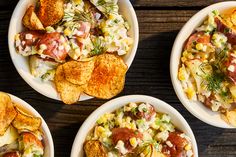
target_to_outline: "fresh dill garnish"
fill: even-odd
[[[90,55],[91,57],[97,55],[104,53],[106,50],[104,42],[98,37],[92,39],[92,43],[94,48],[93,49],[90,53]]]
[[[73,20],[76,21],[81,21],[85,22],[94,23],[94,21],[95,23],[94,18],[92,13],[87,11],[82,11],[84,12],[76,10]]]
[[[106,2],[106,0],[98,0],[97,3],[97,7],[100,7],[104,10],[102,12],[107,15],[113,13],[117,13],[118,7],[116,3],[112,2]]]
[[[212,91],[216,91],[220,89],[221,87],[222,80],[223,82],[225,79],[225,75],[222,73],[218,73],[213,71],[213,73],[211,74],[206,76],[207,86],[208,90]]]

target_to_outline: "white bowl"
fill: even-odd
[[[94,126],[98,118],[103,114],[112,112],[121,107],[129,103],[130,102],[147,102],[154,106],[154,107],[158,112],[167,113],[171,118],[172,123],[178,128],[189,136],[191,140],[193,148],[194,156],[194,157],[198,157],[198,150],[196,141],[193,133],[190,127],[186,121],[179,112],[172,107],[166,103],[156,98],[148,96],[140,95],[131,95],[129,96],[123,96],[109,101],[101,106],[92,113],[85,121],[80,128],[76,136],[73,144],[71,153],[71,157],[80,157],[84,156],[83,148],[83,144],[87,135],[89,132]]]
[[[60,97],[57,92],[53,83],[51,82],[42,82],[41,79],[37,79],[32,76],[30,72],[28,61],[28,58],[18,54],[15,49],[14,43],[14,39],[15,35],[23,30],[22,19],[23,16],[27,8],[31,5],[35,3],[35,0],[20,0],[17,5],[12,15],[9,27],[8,38],[8,46],[9,44],[10,55],[15,67],[22,78],[35,90],[45,96],[56,100],[60,100]],[[134,42],[132,47],[129,53],[126,54],[123,58],[125,63],[130,67],[133,60],[135,56],[138,44],[139,38],[139,30],[137,18],[134,10],[129,0],[119,0],[118,4],[120,8],[120,12],[124,17],[126,19],[130,26],[130,30],[129,32],[130,36],[134,39]],[[80,96],[80,101],[81,101],[93,98],[84,94]]]
[[[211,11],[216,10],[222,11],[233,7],[236,7],[236,1],[230,1],[228,2],[223,2],[214,4],[207,7],[203,9],[194,15],[183,27],[177,36],[174,43],[171,54],[170,65],[170,73],[173,86],[176,93],[178,97],[181,102],[187,109],[190,112],[196,117],[206,123],[217,127],[224,128],[233,128],[233,127],[222,120],[219,113],[211,111],[211,110],[207,108],[200,102],[195,102],[188,99],[185,94],[182,88],[181,83],[177,78],[179,65],[182,52],[184,43],[188,38],[194,31],[194,29],[201,25]]]
[[[39,117],[40,117],[42,121],[42,125],[41,126],[44,136],[43,135],[44,149],[44,156],[42,157],[54,157],[54,146],[52,137],[49,129],[46,123],[42,117],[34,108],[24,101],[17,97],[13,95],[9,94],[12,100],[15,104],[15,105],[24,111],[34,116]]]

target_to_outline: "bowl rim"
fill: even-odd
[[[180,58],[177,57],[178,54],[183,52],[178,52],[178,48],[180,44],[178,43],[182,40],[182,36],[186,35],[185,31],[191,29],[196,29],[191,26],[191,25],[197,18],[201,17],[202,20],[206,18],[209,12],[216,9],[227,8],[232,8],[234,5],[236,8],[236,1],[227,1],[223,2],[219,2],[208,6],[202,9],[193,15],[184,25],[181,29],[176,37],[171,51],[170,62],[170,71],[171,81],[176,94],[179,100],[190,113],[200,120],[208,124],[216,127],[229,129],[236,128],[232,126],[223,121],[223,118],[221,123],[216,122],[218,121],[213,121],[209,119],[204,118],[202,115],[192,108],[189,104],[193,103],[185,97],[187,96],[184,93],[184,96],[182,95],[183,91],[181,85],[181,90],[178,85],[180,84],[180,83],[175,72],[176,67],[180,65],[179,64]],[[209,113],[213,113],[214,112],[209,109],[210,110],[205,112]],[[202,106],[202,108],[206,108],[205,107],[202,103],[198,101]],[[178,62],[176,62],[176,58],[178,58]],[[219,113],[215,113],[213,114],[217,114],[221,115]],[[188,37],[191,35],[189,33]]]
[[[14,105],[21,107],[22,107],[23,111],[24,109],[28,112],[33,115],[41,118],[42,122],[41,127],[43,131],[43,132],[46,136],[48,141],[49,153],[49,157],[54,157],[54,145],[52,136],[47,124],[46,123],[42,116],[29,104],[23,100],[18,97],[11,94],[7,93],[11,98],[12,102],[17,103]]]
[[[198,150],[197,143],[195,137],[191,128],[183,116],[173,107],[167,103],[157,98],[151,96],[143,95],[125,95],[127,96],[122,96],[111,100],[105,103],[92,112],[86,119],[80,127],[75,137],[72,147],[70,157],[78,157],[79,150],[77,146],[81,147],[83,145],[84,141],[81,142],[81,136],[84,132],[88,133],[92,126],[88,124],[90,124],[97,120],[101,115],[101,114],[105,114],[107,112],[111,112],[123,106],[127,103],[133,101],[138,101],[155,102],[155,104],[151,104],[156,107],[158,106],[162,106],[166,112],[164,112],[171,115],[175,115],[182,124],[189,134],[186,134],[190,137],[192,145],[194,152],[194,157],[198,157]],[[107,110],[111,110],[112,111],[107,111]],[[171,112],[172,114],[169,113]]]
[[[11,25],[15,22],[13,20],[14,18],[12,17],[17,17],[17,14],[21,11],[21,7],[25,2],[27,0],[19,0],[19,1],[14,9],[13,13],[12,13],[9,25],[8,32],[8,45],[10,56],[15,68],[16,69],[18,73],[29,86],[39,93],[49,98],[56,100],[62,101],[60,97],[58,95],[59,95],[55,88],[55,86],[53,87],[56,93],[57,93],[57,96],[52,95],[49,93],[45,93],[45,90],[41,88],[36,85],[38,83],[33,83],[36,82],[36,81],[29,78],[21,71],[17,65],[17,63],[14,59],[14,53],[16,53],[15,47],[12,47],[11,42],[12,44],[11,37],[11,30],[15,28]],[[130,55],[127,59],[125,63],[128,67],[128,69],[129,69],[134,59],[137,52],[138,45],[139,41],[139,26],[137,16],[133,7],[130,1],[128,0],[119,0],[123,3],[125,3],[125,4],[129,10],[130,14],[131,20],[130,22],[134,24],[133,29],[129,29],[133,31],[133,45],[129,53],[130,53]],[[88,100],[94,98],[94,97],[84,94],[78,101],[78,102]]]

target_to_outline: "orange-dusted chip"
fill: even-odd
[[[23,25],[31,30],[44,30],[44,26],[43,25],[37,16],[35,12],[34,13],[35,8],[34,6],[30,6],[26,11],[26,12],[22,20]]]
[[[92,96],[103,99],[109,99],[115,96],[121,92],[123,90],[125,82],[125,75],[127,71],[127,66],[122,59],[122,58],[116,55],[106,53],[98,56],[96,59],[94,67],[95,67],[90,80],[89,81],[86,88],[85,89],[85,93]]]
[[[15,117],[16,117],[17,113],[12,103],[10,96],[8,94],[1,92],[0,93],[0,114],[1,112],[0,117],[0,136],[4,135],[4,134],[9,126],[12,122]]]
[[[72,61],[66,62],[63,66],[64,73],[66,80],[74,84],[81,85],[86,84],[89,80],[91,77],[94,67],[94,59],[93,59],[89,61]]]
[[[38,17],[42,23],[45,27],[54,25],[60,21],[63,18],[64,14],[64,0],[40,0],[39,3],[39,9],[38,14],[37,12]]]
[[[13,121],[12,124],[16,129],[24,131],[25,130],[31,131],[35,131],[39,129],[40,129],[41,124],[42,122],[41,123],[41,118],[37,117],[34,117],[25,113],[19,109],[20,108],[15,107],[17,112],[17,115]]]
[[[54,80],[56,87],[57,90],[60,94],[62,101],[66,104],[71,104],[75,103],[79,100],[81,92],[83,91],[83,88],[81,86],[77,85],[74,84],[66,80],[65,77],[62,65],[61,65],[57,67],[55,75]]]

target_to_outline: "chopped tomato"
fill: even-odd
[[[46,33],[42,36],[40,40],[37,44],[36,48],[38,49],[36,50],[40,50],[40,46],[45,45],[45,49],[43,50],[43,54],[46,55],[47,55],[56,60],[63,61],[64,61],[68,54],[68,50],[67,50],[65,42],[67,42],[65,38],[59,33],[58,32],[54,32],[52,33]]]
[[[77,37],[83,38],[87,38],[89,34],[91,26],[91,24],[87,22],[80,22],[80,24],[79,22],[80,26],[75,35]]]
[[[19,153],[17,152],[9,152],[5,154],[4,153],[3,157],[20,157]]]
[[[169,145],[164,145],[163,150],[162,148],[162,152],[168,156],[169,157],[169,156],[174,157],[182,157],[185,151],[184,152],[184,148],[188,143],[187,139],[186,139],[183,137],[181,137],[181,133],[176,131],[174,132],[170,132],[167,141],[170,141],[172,145],[172,147],[168,146]]]
[[[185,48],[186,49],[188,50],[193,48],[195,45],[194,43],[196,42],[197,43],[209,44],[210,42],[211,36],[206,34],[203,33],[205,32],[199,32],[192,34],[188,39],[186,43]]]
[[[130,144],[129,139],[133,138],[133,137],[137,138],[142,139],[143,136],[142,133],[141,133],[137,131],[131,130],[133,129],[123,128],[116,128],[112,129],[112,140],[115,145],[116,145],[119,140],[123,141],[125,145],[125,147],[129,150],[133,149],[132,148],[132,146]]]
[[[19,40],[16,40],[15,44],[16,46],[17,51],[19,51],[20,49],[24,49],[23,50],[27,47],[31,47],[35,45],[42,36],[42,33],[41,33],[37,31],[27,31],[19,33]]]
[[[225,62],[225,66],[227,70],[226,69],[226,73],[229,79],[235,84],[236,84],[236,54],[232,53],[230,53],[228,58],[230,58]]]
[[[43,148],[43,145],[41,141],[34,135],[31,133],[25,132],[21,134],[22,136],[22,142],[23,142],[25,146],[32,145],[37,146],[41,148]]]
[[[217,31],[221,32],[221,33],[225,34],[228,39],[228,42],[233,45],[236,45],[236,30],[232,29],[228,26],[227,25],[223,20],[218,17],[217,18],[216,16],[215,21],[217,25]]]

